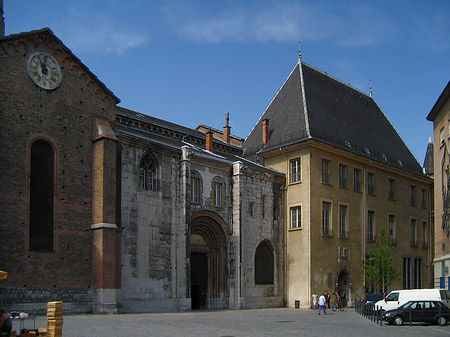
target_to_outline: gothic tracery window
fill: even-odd
[[[149,150],[143,157],[140,163],[139,172],[139,184],[142,189],[150,191],[158,191],[158,185],[157,172],[158,164],[153,154]]]

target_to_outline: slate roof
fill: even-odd
[[[450,99],[450,81],[449,81],[438,99],[434,105],[432,109],[426,118],[430,121],[433,121],[437,115],[441,110],[446,102]]]
[[[278,176],[284,177],[284,174],[278,172],[253,162],[241,156],[243,150],[239,147],[214,138],[213,142],[229,149],[227,152],[215,151],[209,151],[204,148],[204,144],[206,136],[203,132],[150,116],[132,110],[117,106],[116,109],[116,121],[114,125],[114,129],[118,134],[122,134],[180,151],[183,146],[187,146],[198,156],[210,160],[223,162],[231,165],[239,160],[247,167]],[[149,125],[163,128],[164,132],[156,132],[145,127]],[[202,140],[201,144],[196,140]],[[123,122],[122,118],[127,118]]]
[[[244,156],[250,157],[301,142],[315,140],[413,173],[423,175],[422,168],[372,97],[329,75],[303,62],[299,61],[283,85],[244,142]],[[269,120],[269,141],[264,149],[262,145],[262,122],[265,118]]]

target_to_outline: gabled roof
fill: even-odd
[[[449,81],[438,99],[434,105],[432,109],[426,118],[430,121],[433,121],[444,105],[450,98],[450,81]]]
[[[18,39],[37,36],[42,35],[46,35],[46,37],[52,39],[61,49],[65,53],[77,63],[92,79],[98,86],[118,104],[120,100],[111,90],[107,88],[105,84],[83,63],[81,61],[53,32],[50,28],[43,28],[39,30],[35,30],[28,32],[24,32],[0,37],[0,43],[4,41],[13,41]]]
[[[418,174],[423,175],[422,168],[372,97],[305,63],[299,61],[279,91],[244,142],[245,156],[251,156],[257,153],[263,154],[276,149],[312,139],[392,166]],[[269,142],[263,149],[262,142],[262,122],[265,118],[269,120]]]

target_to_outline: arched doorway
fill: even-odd
[[[349,304],[352,300],[351,287],[352,289],[351,277],[347,269],[344,267],[339,270],[337,274],[336,285],[336,290],[339,294],[341,299],[342,302],[343,300],[344,305],[349,305]]]
[[[192,309],[215,309],[228,308],[227,274],[226,251],[227,238],[223,222],[219,216],[212,212],[203,211],[198,213],[192,217],[191,224],[190,247],[191,265],[190,284]]]

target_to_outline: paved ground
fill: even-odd
[[[379,326],[351,309],[341,312],[330,312],[326,315],[317,315],[317,311],[305,309],[262,309],[258,310],[238,310],[179,312],[175,313],[135,314],[103,315],[64,315],[63,337],[142,337],[155,336],[238,337],[287,336],[370,336],[379,337],[400,336],[419,337],[450,336],[450,325],[440,327],[436,325],[415,324],[411,327],[407,325],[399,327],[387,325]],[[46,326],[46,317],[36,317],[36,327]],[[26,320],[25,327],[33,328],[33,320]],[[15,329],[19,323],[15,322]]]

